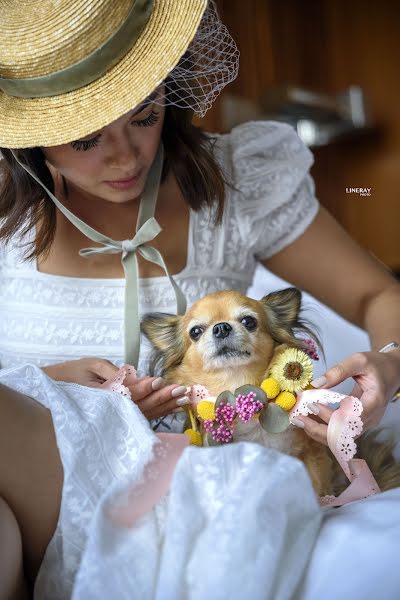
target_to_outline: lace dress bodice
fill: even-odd
[[[234,185],[226,187],[225,211],[221,226],[214,226],[212,210],[204,209],[196,212],[191,209],[186,267],[174,277],[186,296],[188,307],[206,294],[223,289],[236,289],[245,293],[251,285],[258,259],[270,257],[299,237],[315,217],[319,204],[314,194],[314,184],[309,172],[314,157],[290,125],[272,121],[247,123],[234,128],[230,134],[215,135],[214,153],[226,177]],[[16,235],[8,246],[0,245],[0,369],[28,363],[43,366],[84,357],[98,357],[107,359],[119,366],[123,363],[124,288],[125,279],[93,279],[58,276],[38,272],[35,260],[23,261],[24,244],[34,239],[32,230],[25,239]],[[140,314],[155,311],[176,313],[175,296],[167,276],[140,279]],[[147,375],[150,349],[147,339],[142,336],[138,375]]]

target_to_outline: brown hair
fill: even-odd
[[[166,106],[162,137],[166,155],[162,175],[163,182],[171,168],[184,197],[193,210],[198,211],[203,207],[216,208],[214,221],[216,225],[221,224],[224,207],[225,185],[231,185],[225,178],[219,165],[215,158],[213,150],[215,139],[207,135],[203,130],[192,123],[193,111],[181,109],[171,106]],[[3,222],[0,226],[0,240],[9,241],[19,228],[24,235],[35,226],[37,230],[37,239],[29,245],[24,257],[27,260],[49,253],[55,234],[56,222],[56,207],[41,187],[16,161],[10,150],[0,148],[5,160],[0,162],[0,218]],[[17,150],[17,156],[34,171],[50,191],[54,194],[54,183],[50,172],[46,165],[44,155],[39,147]]]

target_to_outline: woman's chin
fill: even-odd
[[[109,202],[116,204],[123,204],[136,203],[139,199],[141,195],[142,191],[142,185],[140,188],[136,188],[133,190],[123,190],[116,191],[104,190],[104,187],[101,191],[101,195],[99,192],[98,197]]]

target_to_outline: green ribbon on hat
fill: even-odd
[[[21,167],[31,175],[41,186],[68,220],[90,239],[103,245],[102,246],[82,249],[79,253],[82,257],[87,257],[97,254],[113,254],[120,253],[126,281],[125,290],[125,362],[138,367],[140,348],[139,286],[139,273],[136,253],[138,252],[147,260],[163,268],[175,292],[178,315],[184,315],[186,311],[186,299],[183,293],[170,274],[160,252],[153,247],[148,245],[162,230],[154,216],[162,170],[164,153],[162,143],[160,143],[155,159],[150,169],[140,203],[135,236],[130,240],[118,241],[102,234],[85,223],[65,207],[44,185],[32,170],[20,161],[13,150],[11,150],[14,157]]]
[[[153,0],[133,0],[132,6],[125,19],[115,32],[99,47],[89,55],[78,62],[63,69],[43,76],[20,79],[13,79],[0,77],[0,89],[11,96],[26,98],[34,98],[55,96],[78,89],[96,80],[115,65],[134,45],[150,19],[153,6]]]

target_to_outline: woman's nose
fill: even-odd
[[[127,171],[134,171],[137,164],[139,155],[138,150],[134,145],[131,140],[124,139],[123,137],[120,137],[111,143],[110,142],[109,153],[107,159],[108,166],[111,168],[119,169]]]

